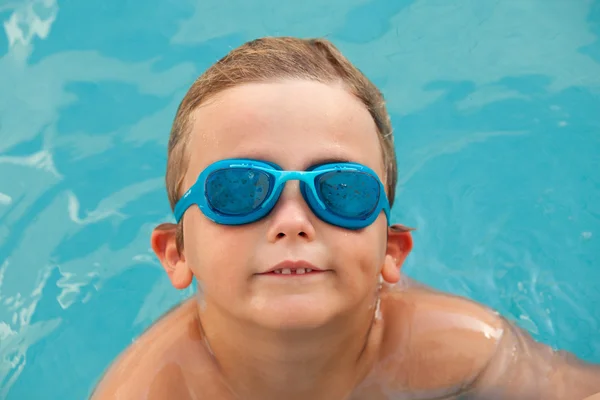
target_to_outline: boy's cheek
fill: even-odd
[[[222,229],[210,229],[214,227],[208,227],[203,231],[195,231],[191,236],[192,242],[186,250],[193,252],[190,257],[194,262],[192,268],[196,270],[200,273],[205,269],[210,269],[218,267],[221,272],[231,271],[231,273],[245,267],[246,262],[253,256],[250,252],[253,246],[250,238],[245,238]]]
[[[365,269],[375,268],[380,269],[383,262],[386,250],[386,237],[380,234],[375,230],[348,233],[329,242],[329,247],[335,259],[343,258],[349,262],[360,262]]]

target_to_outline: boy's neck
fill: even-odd
[[[344,319],[319,328],[305,331],[286,332],[279,330],[275,331],[234,321],[209,308],[202,309],[198,308],[199,316],[206,341],[225,379],[236,394],[242,399],[327,399],[346,398],[370,371],[375,361],[378,343],[373,343],[372,327],[375,310],[371,307],[362,307],[362,312],[355,311]],[[370,339],[369,351],[364,351]]]

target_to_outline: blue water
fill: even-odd
[[[149,248],[149,234],[156,223],[171,220],[163,182],[168,134],[175,109],[192,81],[213,62],[244,41],[265,35],[327,36],[384,91],[395,128],[399,170],[399,192],[393,212],[396,221],[415,226],[415,247],[404,272],[437,288],[473,298],[499,310],[550,346],[571,351],[586,360],[600,362],[600,1],[578,0],[344,0],[295,2],[228,0],[145,0],[0,0],[0,169],[0,399],[84,399],[108,363],[163,312],[191,293],[173,290]]]

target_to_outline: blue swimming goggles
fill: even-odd
[[[231,225],[240,225],[254,222],[264,217],[273,209],[279,198],[287,181],[292,180],[299,180],[301,193],[314,214],[327,223],[349,229],[360,229],[371,225],[383,210],[390,225],[390,207],[383,185],[374,171],[363,165],[347,162],[326,164],[315,166],[306,171],[284,171],[278,165],[262,161],[249,159],[226,159],[211,164],[202,172],[196,182],[177,203],[174,210],[175,217],[178,223],[185,212],[191,205],[196,204],[205,216],[218,224]]]

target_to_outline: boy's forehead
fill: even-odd
[[[340,86],[303,81],[266,84],[248,84],[223,91],[195,110],[192,116],[193,125],[188,147],[190,163],[188,171],[194,178],[207,166],[213,162],[226,158],[256,158],[274,162],[286,169],[303,169],[322,160],[335,159],[357,162],[367,165],[383,176],[383,161],[375,123],[363,103]]]

